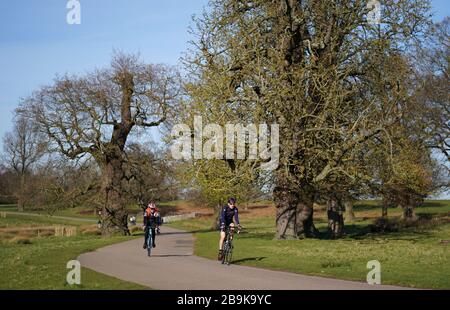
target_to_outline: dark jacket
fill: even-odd
[[[158,225],[160,225],[161,219],[159,212],[147,212],[147,209],[145,212],[144,210],[143,221],[144,226],[154,228]]]
[[[240,224],[239,219],[238,213],[238,209],[237,207],[231,208],[227,205],[222,208],[220,216],[220,224],[223,225],[227,226],[232,223],[233,223],[233,217],[234,219],[236,224],[239,225]]]

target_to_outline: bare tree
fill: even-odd
[[[3,140],[4,146],[4,151],[5,163],[15,171],[20,181],[20,186],[16,192],[16,196],[18,200],[18,210],[23,211],[26,205],[25,188],[27,177],[30,174],[33,167],[45,153],[46,149],[46,144],[44,143],[42,135],[37,131],[36,124],[31,120],[24,117],[19,117],[15,120],[13,131],[6,133]]]
[[[127,161],[125,147],[130,134],[136,127],[147,128],[159,126],[167,119],[170,110],[176,103],[179,93],[179,74],[172,68],[162,65],[145,64],[135,56],[118,53],[112,59],[110,68],[96,71],[83,77],[71,76],[56,77],[53,85],[41,88],[19,106],[19,113],[35,120],[41,129],[51,140],[53,149],[71,159],[79,158],[87,155],[92,156],[100,167],[102,178],[101,186],[105,201],[102,214],[102,232],[104,236],[110,235],[113,230],[118,229],[125,234],[129,233],[127,225],[127,214],[123,197],[124,184],[129,181],[124,166]]]
[[[14,196],[14,192],[17,187],[17,175],[13,172],[11,168],[8,167],[3,164],[0,164],[0,204],[6,203],[11,204],[17,202]]]
[[[129,200],[139,203],[141,207],[146,208],[149,201],[157,201],[175,199],[179,187],[173,181],[174,172],[169,162],[167,154],[163,149],[159,148],[154,144],[147,145],[136,143],[131,143],[127,148],[127,159],[126,172],[130,179],[127,186],[126,194]]]

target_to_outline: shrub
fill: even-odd
[[[32,244],[30,238],[22,236],[16,236],[10,240],[11,243],[27,245]]]
[[[130,229],[130,233],[132,233],[132,234],[136,232],[141,232],[142,230],[143,229],[139,226],[132,226]]]

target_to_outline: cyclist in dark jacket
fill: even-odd
[[[222,260],[223,249],[223,245],[226,235],[226,229],[229,227],[233,227],[236,223],[240,229],[241,228],[239,220],[238,209],[236,206],[236,198],[230,198],[227,205],[222,208],[220,215],[220,232],[219,249],[218,260]]]
[[[144,212],[143,219],[143,228],[145,231],[145,239],[143,247],[145,250],[147,247],[147,241],[149,234],[151,228],[152,236],[152,248],[156,247],[155,241],[156,235],[155,231],[157,227],[161,222],[161,218],[159,212],[154,203],[149,203],[148,207],[147,208]]]

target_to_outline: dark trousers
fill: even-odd
[[[147,226],[145,230],[145,239],[144,243],[147,244],[147,240],[149,235],[150,227]],[[153,244],[155,244],[156,234],[155,230],[156,230],[155,228],[151,228],[152,238]]]

